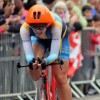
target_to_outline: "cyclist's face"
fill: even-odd
[[[34,29],[33,27],[33,30],[36,35],[37,36],[41,38],[41,37],[46,31],[46,27],[42,29]]]
[[[30,25],[36,35],[36,36],[40,37],[46,32],[47,24],[32,24]]]

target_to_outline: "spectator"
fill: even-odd
[[[71,0],[72,2],[80,8],[81,6],[81,0]]]
[[[13,13],[9,18],[10,21],[9,26],[8,32],[11,32],[18,33],[20,29],[20,27],[22,24],[27,14],[27,10],[24,8],[24,4],[23,4],[22,0],[14,0],[13,4],[12,5],[16,7],[13,7]]]
[[[52,11],[58,14],[65,23],[69,23],[69,19],[70,15],[69,17],[69,12],[65,3],[66,2],[61,1],[57,1],[54,6],[53,5]]]
[[[8,30],[9,29],[9,25],[5,23],[6,24],[0,25],[0,33],[2,33]]]
[[[98,13],[94,16],[93,21],[94,19],[94,26],[96,29],[96,33],[100,33],[100,13]]]
[[[2,0],[0,0],[0,15],[4,14],[4,7],[3,9],[4,1]]]
[[[92,17],[92,13],[91,8],[89,5],[84,5],[82,8],[82,12],[84,17],[87,19],[91,17]]]
[[[52,10],[52,6],[55,4],[56,0],[42,0],[43,3],[51,10]]]
[[[74,24],[74,23],[78,22],[78,19],[79,17],[75,12],[73,8],[73,6],[71,2],[69,1],[67,1],[67,5],[69,13],[70,19],[69,24],[73,26]]]
[[[100,13],[100,0],[89,0],[89,3],[96,9],[97,13]]]
[[[8,30],[9,29],[8,20],[5,19],[10,15],[9,10],[10,12],[11,8],[7,6],[4,8],[4,4],[5,5],[7,4],[2,0],[0,0],[0,33],[2,33]]]
[[[78,4],[77,6],[75,2],[74,4],[74,0],[70,1],[67,1],[66,3],[71,14],[72,16],[74,13],[75,17],[74,15],[74,20],[71,21],[77,21],[75,20],[76,18],[78,23],[79,22],[80,23],[82,27],[86,27],[87,26],[87,22],[85,18],[84,18],[80,9],[78,6]],[[77,19],[77,17],[78,17],[78,18]]]
[[[36,0],[22,0],[24,4],[25,9],[28,10],[29,10],[30,7],[36,4]]]
[[[83,15],[86,19],[88,23],[87,27],[88,26],[89,27],[93,27],[93,19],[92,10],[90,5],[84,5],[82,8],[82,13]]]

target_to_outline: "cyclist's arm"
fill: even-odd
[[[50,55],[45,59],[47,63],[47,64],[51,63],[58,58],[59,50],[60,52],[61,39],[61,29],[58,27],[54,27],[52,30],[52,36],[53,34],[52,38],[51,45]]]
[[[34,57],[33,51],[32,48],[32,44],[31,43],[29,30],[28,26],[25,24],[24,23],[21,27],[20,31],[20,35],[22,40],[24,50],[27,62],[31,62]]]

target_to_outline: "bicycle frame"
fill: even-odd
[[[56,96],[56,90],[55,92],[56,87],[56,83],[53,73],[52,74],[52,100],[55,100]]]
[[[53,73],[51,71],[51,79],[50,83],[47,76],[49,75],[47,75],[48,71],[48,69],[44,69],[46,70],[41,74],[43,74],[43,78],[42,76],[43,80],[42,80],[43,84],[45,84],[46,92],[46,94],[45,94],[47,98],[46,100],[55,100],[56,94],[55,96],[56,92],[55,94],[56,83]],[[44,80],[45,80],[45,81],[44,82]]]

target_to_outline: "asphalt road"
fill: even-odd
[[[71,100],[100,100],[100,93],[99,95],[95,95],[87,96],[86,97],[77,99],[78,98],[74,98]]]

